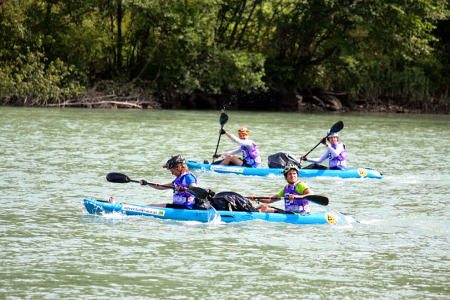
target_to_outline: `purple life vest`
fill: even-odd
[[[288,185],[285,186],[284,191],[285,210],[288,212],[306,213],[310,213],[310,201],[299,199],[289,200],[289,195],[291,194],[298,195],[302,195],[295,190],[297,186],[301,181],[298,181],[290,187],[288,187]]]
[[[329,168],[336,168],[345,169],[347,168],[346,163],[346,145],[341,142],[339,142],[334,145],[331,146],[335,151],[338,145],[338,144],[342,144],[344,150],[336,157],[333,158],[331,152],[329,152]]]
[[[243,158],[242,158],[245,164],[250,165],[253,167],[257,167],[261,162],[260,154],[258,146],[253,142],[252,143],[252,149],[250,150],[246,147],[241,145],[240,149],[242,152]]]
[[[191,208],[194,206],[195,202],[195,196],[182,189],[178,191],[177,192],[174,188],[173,199],[173,204],[183,205],[189,207],[187,208]],[[197,180],[196,176],[188,171],[186,171],[178,176],[173,182],[174,187],[178,187],[177,186],[181,187],[185,189],[189,188],[189,186],[183,183],[183,178],[187,175],[189,174],[193,176],[195,180],[196,185],[197,184]]]

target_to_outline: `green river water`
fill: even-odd
[[[449,152],[450,115],[406,115],[350,113],[330,114],[312,114],[227,111],[230,119],[224,128],[235,134],[239,126],[249,126],[252,139],[259,144],[265,166],[269,155],[282,151],[299,156],[312,148],[333,124],[340,120],[346,124],[339,137],[348,146],[348,167],[369,167],[382,171],[383,180],[369,179],[305,178],[315,193],[329,197],[331,208],[355,217],[360,223],[348,225],[297,225],[256,221],[231,224],[207,224],[161,220],[145,217],[109,217],[88,215],[81,201],[86,197],[105,199],[112,196],[119,202],[131,204],[166,203],[171,201],[171,191],[161,191],[135,183],[121,184],[106,182],[105,175],[110,172],[121,172],[135,179],[163,183],[173,180],[172,174],[161,167],[171,155],[181,154],[190,160],[211,159],[217,144],[220,111],[91,110],[0,107],[0,299],[450,299],[450,191]],[[263,177],[195,172],[201,186],[217,191],[235,191],[243,194],[272,195],[284,186],[283,177]],[[223,135],[218,152],[234,149],[238,146]],[[322,156],[324,147],[320,146],[308,156],[313,158]],[[313,210],[321,211],[324,207],[313,205]]]

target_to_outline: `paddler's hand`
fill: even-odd
[[[218,155],[213,155],[213,159],[217,159],[217,158],[221,157],[221,154],[216,154]]]
[[[255,195],[249,195],[247,198],[252,201],[256,201],[256,203],[259,203],[257,204],[261,203],[258,199],[257,200]]]
[[[320,140],[320,144],[321,143],[325,145],[326,145],[326,137],[324,137]]]
[[[289,196],[289,200],[291,200],[291,201],[295,199],[295,195],[294,194],[290,194]]]
[[[139,181],[140,185],[146,185],[149,183],[145,180],[142,179]]]
[[[223,135],[221,134],[226,134],[226,132],[222,127],[219,131],[220,134]]]
[[[301,157],[301,160],[306,161],[307,161],[307,159],[303,154]]]

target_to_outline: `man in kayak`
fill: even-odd
[[[285,202],[285,211],[293,213],[310,213],[310,201],[302,200],[305,196],[314,194],[306,182],[299,180],[298,177],[299,167],[293,164],[288,164],[283,171],[284,176],[287,182],[287,185],[275,195],[268,197],[258,197],[257,201],[264,203],[271,203],[283,198]],[[280,212],[280,210],[266,205],[261,205],[258,209],[259,212],[273,213],[274,212]],[[253,194],[247,197],[252,200],[257,200]]]
[[[321,158],[317,159],[307,159],[302,154],[301,158],[302,160],[310,162],[317,164],[321,163],[327,159],[329,160],[329,169],[332,170],[347,169],[346,162],[346,148],[345,144],[339,141],[338,133],[335,132],[328,135],[329,136],[321,138],[321,143],[324,144],[327,149],[325,153]],[[311,168],[315,169],[316,167],[309,167],[309,166],[305,168]],[[328,141],[331,145],[328,144],[327,141]]]
[[[219,163],[222,165],[234,165],[255,168],[261,163],[261,159],[259,150],[257,145],[253,141],[249,139],[249,130],[245,127],[240,127],[238,130],[238,138],[228,132],[226,132],[223,128],[219,130],[219,134],[224,134],[232,140],[240,145],[240,147],[232,151],[221,153],[212,157],[215,159],[222,156],[226,157]],[[242,159],[234,155],[241,152],[242,154]]]
[[[194,174],[190,173],[186,164],[183,156],[178,155],[176,156],[172,156],[163,167],[169,170],[176,177],[174,181],[168,183],[155,185],[149,185],[152,187],[159,190],[168,189],[173,189],[173,204],[148,204],[148,206],[153,206],[173,208],[184,209],[203,209],[196,206],[196,197],[186,191],[188,188],[197,187],[197,179]],[[139,180],[141,185],[147,185],[147,181],[143,180]]]

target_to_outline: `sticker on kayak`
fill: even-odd
[[[243,173],[244,169],[242,168],[226,167],[218,165],[213,165],[215,166],[211,166],[211,170],[226,171],[228,172]]]
[[[337,222],[337,218],[335,214],[331,213],[327,213],[325,216],[327,222],[331,224],[335,224]]]
[[[129,205],[123,205],[122,208],[122,210],[126,211],[130,211],[143,213],[160,216],[164,216],[165,214],[165,210],[160,210],[152,208],[148,208],[139,206]]]
[[[363,169],[358,169],[358,174],[362,177],[368,176],[367,175],[367,170]]]

